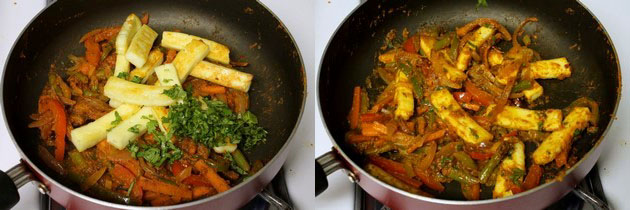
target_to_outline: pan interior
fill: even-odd
[[[567,57],[572,67],[572,76],[563,80],[539,80],[545,91],[548,102],[534,109],[564,108],[579,97],[586,96],[598,102],[600,106],[600,117],[598,132],[585,135],[573,143],[574,153],[581,159],[598,141],[610,122],[619,97],[620,75],[617,60],[611,42],[601,26],[587,10],[575,1],[555,1],[535,0],[533,1],[490,1],[488,7],[476,7],[476,1],[368,1],[350,15],[339,28],[329,43],[321,64],[319,83],[319,101],[326,127],[339,147],[358,165],[363,165],[363,158],[354,152],[350,145],[344,143],[344,134],[349,128],[346,117],[351,107],[353,86],[364,85],[365,79],[374,69],[386,33],[393,29],[399,32],[406,28],[413,33],[417,29],[429,26],[437,26],[450,30],[482,17],[495,19],[512,31],[527,17],[537,17],[540,21],[526,26],[526,34],[538,35],[531,48],[539,52],[543,59]],[[454,200],[464,200],[459,185],[453,181],[443,193],[435,194],[438,198]],[[491,189],[483,189],[482,198],[491,198]]]
[[[151,15],[149,25],[158,32],[177,30],[213,40],[226,45],[231,49],[231,60],[248,62],[250,66],[237,69],[253,74],[254,78],[250,91],[250,110],[258,117],[260,125],[268,131],[267,142],[245,153],[251,162],[258,160],[265,162],[271,160],[285,144],[295,127],[301,111],[305,93],[305,77],[302,62],[297,48],[289,34],[279,21],[264,7],[255,1],[237,0],[228,2],[218,0],[204,1],[188,0],[175,2],[167,0],[139,0],[135,1],[119,0],[68,0],[58,2],[49,7],[30,23],[16,43],[7,63],[4,75],[3,86],[4,111],[11,132],[19,147],[36,166],[55,179],[68,186],[74,186],[49,169],[42,163],[37,154],[37,145],[39,141],[39,130],[26,128],[31,121],[28,116],[36,111],[38,97],[47,80],[47,75],[51,65],[55,65],[58,72],[69,66],[68,54],[84,55],[84,46],[78,42],[81,36],[94,29],[104,27],[119,26],[131,12],[141,16],[145,11]]]

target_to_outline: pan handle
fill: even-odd
[[[0,209],[9,209],[16,205],[20,198],[18,191],[18,189],[27,183],[34,180],[32,175],[26,168],[23,163],[19,163],[7,171],[0,171],[0,188],[2,191],[3,196],[0,196]]]
[[[611,209],[606,202],[605,202],[596,196],[590,193],[585,191],[582,189],[578,187],[573,189],[572,192],[573,193],[580,198],[585,201],[589,203],[594,209],[601,210],[607,210]]]
[[[339,158],[336,152],[330,151],[318,157],[315,162],[315,195],[317,196],[328,188],[328,183],[327,176],[340,169],[344,169],[343,163]],[[348,173],[350,180],[354,182],[356,181],[356,177],[352,173]]]

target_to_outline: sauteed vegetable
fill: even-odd
[[[262,161],[249,162],[242,151],[248,151],[265,141],[267,133],[258,123],[256,116],[248,111],[249,101],[247,92],[253,78],[251,74],[235,70],[230,63],[229,50],[226,46],[209,40],[175,31],[163,31],[160,46],[152,46],[159,34],[150,28],[148,13],[142,19],[131,13],[120,27],[96,29],[86,34],[78,41],[86,47],[85,56],[68,56],[73,66],[61,71],[51,65],[49,79],[40,96],[37,113],[30,115],[34,121],[28,127],[40,129],[42,142],[38,149],[40,156],[49,167],[76,184],[78,189],[97,198],[125,204],[157,206],[175,204],[202,198],[226,191],[263,167]],[[240,61],[237,66],[247,66]]]
[[[538,105],[543,104],[550,99],[544,96],[539,80],[550,79],[562,80],[571,76],[571,65],[565,57],[547,59],[528,47],[537,39],[536,35],[524,34],[523,28],[530,22],[536,22],[538,18],[528,18],[512,33],[495,20],[482,17],[452,31],[434,27],[423,28],[412,34],[405,28],[399,36],[394,29],[387,34],[376,67],[363,86],[355,87],[348,119],[350,128],[345,139],[360,153],[366,157],[365,170],[382,181],[411,193],[433,197],[445,190],[445,183],[458,182],[464,198],[470,200],[479,200],[481,191],[492,191],[492,198],[507,197],[533,188],[562,176],[564,170],[578,162],[572,147],[573,138],[578,138],[586,131],[595,133],[598,117],[598,104],[587,98],[579,98],[569,106],[552,109],[537,109]],[[526,144],[533,144],[534,150],[526,152]]]

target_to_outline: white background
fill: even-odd
[[[630,131],[629,127],[630,121],[630,112],[626,109],[630,108],[628,97],[630,91],[627,85],[622,90],[623,96],[617,114],[617,119],[607,134],[602,154],[598,162],[599,170],[606,196],[610,204],[617,209],[630,209],[630,199],[627,199],[630,173]],[[628,85],[630,74],[630,28],[628,24],[630,17],[630,0],[583,0],[582,2],[598,17],[612,38],[619,57],[622,70],[623,83]],[[325,47],[336,28],[343,20],[358,4],[358,0],[316,0],[315,7],[315,51],[317,70]],[[337,172],[329,176],[329,189],[316,198],[318,209],[353,209],[354,188],[343,173]],[[330,139],[322,123],[318,105],[316,105],[315,123],[316,157],[331,150]],[[490,7],[493,2],[489,0]]]
[[[314,160],[313,132],[314,89],[315,85],[313,78],[315,78],[313,41],[313,1],[307,0],[293,0],[289,1],[271,0],[261,0],[261,2],[273,11],[287,27],[297,43],[304,61],[308,79],[308,98],[300,125],[292,143],[287,161],[284,167],[290,194],[295,205],[298,209],[307,209],[314,206],[313,200],[314,184],[313,176],[314,172],[313,160]],[[15,40],[26,25],[44,6],[44,0],[0,0],[0,50],[0,64],[3,71],[6,57]],[[0,170],[7,170],[19,162],[19,155],[11,142],[3,121],[0,121]],[[22,199],[14,209],[38,209],[38,193],[33,185],[29,184],[19,189]]]

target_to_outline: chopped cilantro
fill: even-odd
[[[187,92],[183,90],[180,86],[175,86],[170,89],[164,90],[163,93],[173,99],[177,100],[186,98],[187,94]]]
[[[115,127],[122,122],[122,118],[121,117],[117,111],[114,112],[115,118],[115,120],[111,122],[112,127],[106,130],[108,131],[112,130]]]
[[[163,83],[167,83],[173,81],[172,79],[163,79],[162,81]]]
[[[475,139],[479,139],[479,137],[476,131],[477,130],[475,130],[471,128],[469,128],[469,129],[471,133],[471,136],[472,134],[474,138],[475,136]]]
[[[127,72],[121,72],[116,76],[119,78],[123,79],[127,79],[129,75]]]
[[[224,102],[216,100],[211,100],[207,98],[200,98],[186,97],[183,101],[183,103],[172,105],[167,116],[162,120],[166,123],[170,123],[170,127],[176,136],[187,136],[200,143],[209,147],[221,146],[228,142],[235,144],[240,144],[246,150],[250,149],[256,145],[266,140],[267,131],[258,125],[258,121],[255,115],[249,112],[238,115],[233,112]]]
[[[178,148],[172,143],[171,139],[173,135],[172,130],[165,134],[159,130],[158,123],[156,120],[150,119],[147,125],[147,132],[153,135],[156,142],[156,144],[148,144],[139,146],[134,142],[126,148],[131,152],[133,157],[137,158],[141,157],[153,165],[157,167],[161,166],[165,162],[171,163],[176,160],[180,159],[182,156],[182,151]]]
[[[133,133],[138,134],[140,133],[140,124],[137,124],[133,126],[128,129],[128,131]]]
[[[142,83],[142,78],[137,76],[134,76],[131,80],[131,82],[138,83],[138,84]]]
[[[512,174],[511,173],[510,178],[513,182],[514,183],[518,183],[521,178],[525,176],[525,171],[521,169],[517,168],[515,168],[511,170]]]

